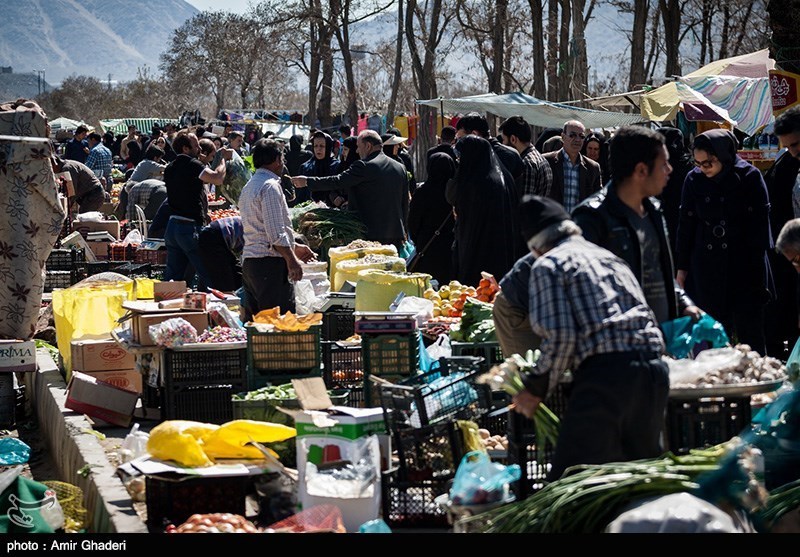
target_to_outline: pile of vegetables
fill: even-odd
[[[209,211],[209,217],[212,222],[219,219],[224,218],[231,217],[240,216],[239,210],[234,208],[228,208],[226,209],[218,209]]]
[[[464,303],[460,323],[450,327],[450,337],[452,341],[471,342],[493,342],[497,340],[492,313],[493,305],[487,302],[482,302],[474,298],[467,297]]]
[[[211,514],[194,514],[185,522],[176,528],[173,524],[166,528],[166,533],[259,533],[259,531],[252,522],[239,515],[227,513],[213,513]]]
[[[628,505],[644,498],[696,490],[699,486],[696,480],[702,474],[718,470],[720,461],[726,452],[726,444],[707,449],[693,450],[686,456],[666,455],[662,458],[594,465],[584,465],[571,468],[560,479],[549,484],[526,499],[462,520],[482,524],[485,532],[494,533],[600,533]]]
[[[281,401],[291,399],[297,399],[297,395],[295,390],[291,383],[274,386],[268,386],[242,394],[242,393],[232,395],[232,400],[272,400]]]
[[[305,237],[310,248],[322,256],[326,256],[330,248],[344,246],[366,236],[366,227],[353,213],[332,208],[312,202],[304,202],[291,209],[293,229]]]
[[[670,367],[672,388],[706,388],[721,385],[744,385],[782,380],[787,378],[787,367],[777,358],[761,355],[746,344],[738,344],[733,347],[715,348],[702,351],[694,360],[667,360]],[[710,367],[710,371],[705,371]]]
[[[241,342],[247,340],[247,333],[245,329],[235,328],[216,326],[203,332],[198,336],[197,341],[199,343],[220,343]]]
[[[757,520],[768,530],[772,528],[784,515],[800,508],[800,480],[796,480],[771,491],[766,503],[766,507],[756,514]]]

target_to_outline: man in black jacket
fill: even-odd
[[[662,136],[651,130],[639,127],[626,127],[619,129],[611,140],[610,162],[614,178],[609,185],[585,200],[574,209],[573,218],[583,231],[584,238],[612,252],[628,264],[642,287],[647,301],[660,324],[684,315],[700,318],[702,312],[675,282],[672,255],[666,230],[666,224],[657,197],[666,185],[672,168],[668,162],[669,156]]]
[[[551,189],[548,197],[562,204],[568,212],[572,211],[578,204],[601,188],[601,168],[599,164],[580,153],[586,136],[585,126],[581,122],[574,120],[565,122],[561,138],[564,146],[556,151],[544,153],[544,157],[550,164],[553,176]]]
[[[360,158],[341,174],[327,177],[316,177],[296,176],[291,180],[296,188],[308,188],[313,191],[348,190],[348,210],[357,213],[367,230],[366,239],[396,246],[401,249],[407,237],[406,228],[409,202],[408,185],[408,176],[403,164],[385,155],[382,151],[382,143],[380,135],[371,130],[365,130],[358,135],[357,148]]]

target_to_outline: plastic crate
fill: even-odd
[[[484,359],[483,365],[485,371],[494,365],[504,362],[504,357],[498,342],[451,342],[452,356],[465,356],[480,357]]]
[[[45,279],[43,290],[45,292],[51,292],[56,289],[68,288],[77,282],[75,274],[73,271],[56,271],[46,270]]]
[[[549,443],[542,447],[538,447],[535,432],[534,421],[526,418],[517,412],[511,411],[507,413],[508,429],[508,440],[507,463],[512,464],[518,464],[523,472],[520,480],[513,483],[512,488],[518,500],[522,500],[534,492],[544,487],[544,482],[551,467],[553,457],[555,453],[555,446]],[[557,417],[561,418],[566,411],[572,384],[562,382],[557,385],[554,391],[544,402]]]
[[[491,435],[507,435],[508,429],[508,420],[509,412],[514,412],[507,407],[511,404],[511,396],[503,391],[493,391],[491,394],[491,407],[488,413],[478,418],[476,422],[480,428],[488,430]]]
[[[323,313],[321,337],[323,341],[334,341],[347,339],[355,334],[355,325],[354,308],[337,307]]]
[[[314,325],[308,331],[296,332],[286,332],[282,331],[268,332],[260,331],[254,326],[247,326],[247,354],[248,388],[255,389],[271,384],[282,384],[293,378],[307,377],[321,374],[320,325]]]
[[[739,397],[684,399],[669,399],[667,407],[667,423],[666,427],[668,446],[668,450],[675,454],[686,454],[691,449],[716,445],[724,442],[739,434],[751,425],[751,401],[750,396]]]
[[[52,249],[46,261],[46,269],[49,271],[72,271],[75,265],[85,261],[85,254],[83,249],[75,248],[71,249]]]
[[[362,352],[364,360],[364,371],[366,375],[385,376],[389,375],[398,376],[409,376],[415,374],[419,368],[418,359],[418,332],[408,334],[398,335],[392,334],[362,335]]]
[[[246,498],[253,478],[246,476],[225,476],[208,478],[171,474],[165,474],[160,476],[147,476],[145,482],[147,514],[147,525],[152,533],[163,532],[169,524],[179,525],[186,521],[192,514],[228,513],[246,516]]]
[[[448,519],[446,511],[435,502],[436,497],[448,492],[450,487],[450,480],[441,480],[421,481],[417,482],[400,479],[398,470],[390,470],[383,473],[382,480],[382,494],[383,520],[391,529],[415,529],[419,528],[448,529]]]
[[[166,264],[151,264],[151,274],[150,278],[159,281],[163,281],[165,277],[166,268]]]
[[[140,248],[135,251],[134,261],[138,263],[149,263],[152,265],[166,265],[167,259],[167,249],[152,250],[142,249]]]
[[[162,393],[161,409],[162,419],[174,419],[191,420],[212,423],[223,423],[233,419],[233,410],[232,395],[245,389],[246,379],[246,348],[235,349],[197,350],[164,350],[164,385]]]
[[[397,454],[397,468],[400,479],[411,481],[440,480],[453,478],[465,451],[461,433],[455,421],[443,422],[420,428],[411,428],[394,430],[392,438]]]
[[[384,410],[386,423],[392,429],[408,427],[419,427],[454,419],[473,420],[489,412],[491,408],[491,392],[488,385],[477,384],[476,380],[483,372],[481,368],[482,359],[473,357],[457,357],[447,359],[443,358],[439,360],[440,366],[432,371],[405,379],[399,384],[380,386],[380,400]]]
[[[108,247],[108,259],[114,261],[135,261],[138,246],[133,244],[124,245],[122,242],[111,242]]]
[[[0,428],[5,429],[13,428],[16,424],[17,393],[14,387],[14,372],[0,373]]]
[[[328,389],[346,389],[349,393],[347,405],[353,407],[365,407],[365,383],[362,359],[361,345],[347,346],[342,346],[334,342],[321,342],[322,352],[323,378]]]
[[[115,261],[110,261],[111,265],[110,271],[132,278],[143,277],[150,278],[151,270],[151,265],[148,263],[135,263],[131,261],[126,261],[114,266]]]

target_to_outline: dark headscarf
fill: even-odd
[[[710,179],[715,182],[719,183],[724,181],[735,165],[737,157],[737,141],[735,135],[728,130],[722,129],[713,129],[696,136],[694,143],[694,149],[702,150],[707,152],[712,155],[716,156],[722,165],[722,170]]]
[[[348,154],[346,158],[341,161],[339,168],[340,172],[344,172],[351,165],[360,158],[357,151],[357,137],[351,136],[344,139],[342,143],[343,147],[348,147]]]
[[[290,137],[289,144],[289,150],[293,152],[302,150],[303,146],[303,136],[299,134],[296,134]]]
[[[670,156],[670,164],[674,167],[677,162],[683,163],[689,160],[690,156],[684,142],[684,136],[681,130],[677,128],[667,126],[663,126],[656,131],[664,137],[666,146]]]
[[[432,154],[428,161],[428,174],[425,184],[440,185],[443,189],[449,180],[455,175],[456,171],[455,161],[448,154],[439,152]]]

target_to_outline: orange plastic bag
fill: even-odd
[[[268,528],[277,532],[286,533],[347,533],[342,517],[340,509],[333,505],[318,505],[302,511],[285,519],[270,525]]]

